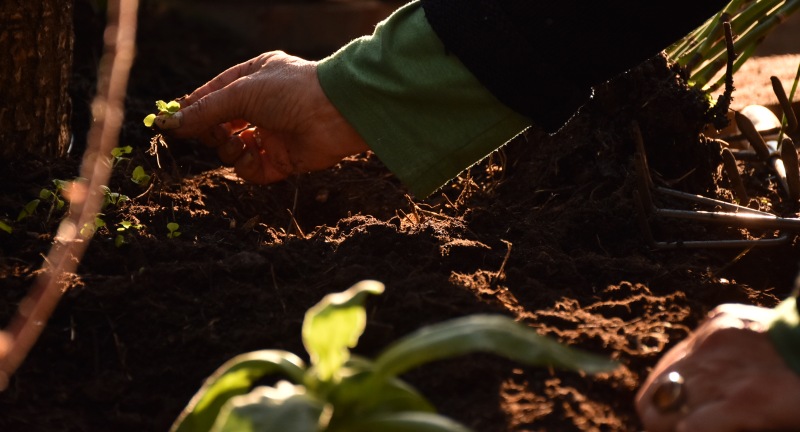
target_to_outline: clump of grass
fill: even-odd
[[[679,41],[665,50],[670,58],[686,68],[694,85],[706,91],[712,92],[724,84],[727,59],[727,51],[723,28],[723,22],[729,21],[734,38],[734,49],[736,56],[731,73],[739,69],[746,60],[751,57],[757,47],[771,31],[800,8],[800,0],[731,0],[724,9]]]

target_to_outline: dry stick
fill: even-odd
[[[734,114],[734,120],[739,130],[745,137],[753,148],[760,159],[765,162],[768,162],[771,156],[770,151],[764,139],[755,127],[752,121],[746,116],[737,111]]]
[[[726,44],[726,53],[727,55],[725,81],[725,89],[721,95],[717,98],[717,106],[721,107],[727,112],[731,102],[734,89],[733,75],[735,70],[735,61],[738,57],[736,53],[733,38],[730,21],[725,21],[723,24],[724,33]]]
[[[798,127],[798,121],[790,101],[786,94],[783,85],[777,76],[771,76],[770,78],[773,90],[779,102],[782,109],[787,133],[793,133]]]
[[[729,149],[725,148],[722,151],[723,164],[725,172],[731,185],[731,188],[739,203],[748,203],[749,198],[741,178],[736,161],[735,157]]]
[[[30,292],[21,302],[16,315],[4,332],[0,332],[9,343],[8,352],[0,358],[0,390],[7,388],[10,377],[23,362],[39,337],[63,293],[62,279],[65,274],[74,272],[90,241],[79,238],[80,227],[92,222],[100,208],[103,195],[100,187],[108,182],[111,169],[110,158],[111,151],[117,144],[123,117],[123,104],[130,68],[133,61],[138,0],[117,0],[108,3],[109,22],[106,33],[116,37],[106,39],[106,48],[98,75],[98,94],[93,103],[92,109],[95,122],[88,134],[88,147],[84,155],[80,176],[87,180],[82,183],[73,183],[70,193],[70,212],[60,225],[54,243]]]
[[[785,137],[781,144],[781,159],[783,163],[786,175],[788,189],[787,191],[789,198],[793,204],[796,204],[800,198],[800,165],[798,162],[798,155],[793,142],[789,137]]]

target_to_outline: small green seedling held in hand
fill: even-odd
[[[428,400],[398,376],[422,364],[475,352],[486,352],[505,357],[529,366],[553,366],[590,373],[608,372],[618,367],[615,362],[567,347],[538,334],[535,330],[508,317],[496,315],[472,315],[425,327],[394,342],[374,360],[351,355],[350,349],[354,348],[366,325],[365,299],[369,295],[382,294],[384,285],[375,281],[362,281],[344,292],[331,294],[306,312],[302,328],[302,340],[312,363],[308,366],[295,354],[280,350],[263,350],[240,355],[228,361],[211,376],[173,424],[170,432],[207,432],[211,431],[272,432],[470,432],[465,426],[438,414]],[[273,386],[255,385],[269,374],[283,377]]]
[[[180,103],[174,100],[167,103],[162,100],[158,100],[156,103],[156,107],[158,110],[158,114],[149,114],[144,118],[143,122],[146,127],[152,127],[156,119],[159,115],[171,116],[178,112],[181,108]]]

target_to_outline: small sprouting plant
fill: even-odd
[[[106,222],[101,218],[102,214],[97,214],[92,222],[86,222],[82,228],[81,226],[80,232],[81,236],[87,239],[91,237],[100,229],[106,226]]]
[[[61,197],[61,192],[66,186],[68,182],[63,180],[55,179],[53,180],[54,188],[52,189],[42,188],[39,193],[39,197],[27,203],[20,212],[17,218],[17,222],[33,215],[36,211],[41,202],[49,202],[51,205],[48,214],[48,221],[55,210],[60,210],[64,207],[65,202]]]
[[[130,232],[130,230],[141,230],[144,226],[127,220],[123,220],[118,224],[116,229],[117,233],[114,240],[115,247],[120,247],[126,243],[126,233]]]
[[[18,222],[34,214],[39,205],[41,201],[39,198],[32,200],[25,204],[18,215],[17,220]]]
[[[167,237],[172,239],[176,238],[181,235],[181,231],[177,231],[180,229],[179,223],[171,222],[167,224],[167,226],[168,232]]]
[[[121,162],[129,159],[127,156],[131,154],[133,149],[131,146],[125,146],[123,147],[118,147],[114,148],[111,152],[113,162],[111,167],[115,167]]]
[[[101,186],[103,193],[103,202],[101,208],[105,209],[110,206],[114,207],[118,206],[124,202],[128,201],[131,199],[126,195],[114,192],[111,192],[110,188],[106,186]]]
[[[131,177],[131,181],[138,185],[142,186],[146,186],[150,182],[151,176],[145,172],[144,168],[140,164],[134,168]]]
[[[0,220],[0,231],[4,231],[8,234],[12,234],[13,230],[13,229],[10,224],[3,220]]]
[[[530,366],[554,366],[594,373],[613,370],[617,365],[612,361],[566,347],[537,333],[531,328],[504,316],[476,315],[452,320],[423,328],[393,343],[373,361],[351,355],[350,349],[355,347],[366,326],[365,298],[369,294],[381,294],[385,288],[382,283],[364,280],[344,292],[331,294],[307,311],[302,328],[302,338],[312,364],[308,366],[296,355],[282,350],[263,350],[240,355],[228,361],[208,378],[173,425],[170,432],[198,432],[219,431],[342,432],[407,431],[466,432],[467,428],[449,418],[436,414],[431,404],[411,386],[397,377],[408,370],[426,363],[478,351],[493,353]],[[285,379],[272,386],[250,387],[267,375],[282,375]]]
[[[157,115],[162,115],[171,116],[178,112],[181,108],[180,103],[174,100],[167,103],[162,100],[158,100],[155,104],[158,110],[158,114],[150,114],[144,118],[143,122],[146,127],[152,127],[156,119]]]

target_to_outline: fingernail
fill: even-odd
[[[180,111],[176,113],[171,115],[160,115],[155,118],[155,123],[160,129],[165,130],[176,129],[181,126],[182,122],[183,113]]]

